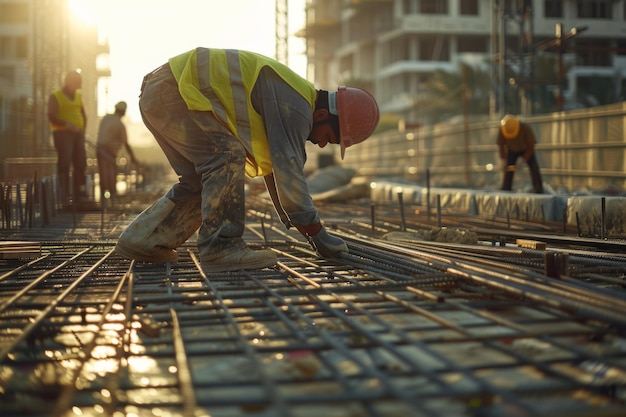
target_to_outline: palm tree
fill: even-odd
[[[469,115],[485,115],[489,113],[489,93],[491,89],[491,78],[486,71],[468,65],[462,64],[459,72],[447,72],[443,70],[436,70],[425,84],[415,103],[425,121],[435,123],[464,113],[466,107]]]

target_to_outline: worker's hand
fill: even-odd
[[[323,226],[315,236],[311,236],[311,240],[314,245],[317,252],[323,257],[330,258],[339,257],[341,252],[348,253],[348,248],[345,242],[340,238],[330,235]]]
[[[323,257],[331,258],[338,257],[341,252],[349,252],[346,244],[342,239],[333,236],[329,234],[321,223],[315,223],[317,224],[305,225],[295,225],[296,228],[306,237],[313,248],[315,250]]]

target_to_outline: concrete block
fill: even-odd
[[[577,214],[578,216],[578,224],[582,232],[596,234],[600,235],[602,222],[602,200],[604,197],[605,205],[605,232],[604,237],[617,236],[622,236],[626,234],[626,197],[600,196],[573,196],[568,198],[567,203],[567,220],[568,224],[577,224]]]

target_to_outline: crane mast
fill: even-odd
[[[276,60],[288,66],[288,0],[275,0],[275,56]]]

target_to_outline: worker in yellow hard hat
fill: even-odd
[[[511,115],[506,115],[501,121],[497,141],[500,157],[505,163],[505,171],[502,186],[502,190],[510,191],[512,188],[512,184],[517,165],[517,161],[521,156],[529,167],[533,186],[535,193],[543,194],[543,186],[539,166],[535,154],[535,145],[536,141],[534,133],[531,127],[527,124],[521,121],[517,116]]]
[[[121,235],[116,247],[120,255],[137,261],[154,262],[176,261],[176,249],[198,229],[198,250],[204,271],[221,271],[262,268],[276,264],[276,254],[270,250],[251,250],[243,240],[245,211],[244,194],[244,177],[263,177],[276,210],[285,226],[297,228],[322,257],[335,257],[349,250],[343,240],[327,232],[312,201],[303,171],[306,158],[305,145],[307,140],[324,148],[328,143],[339,144],[342,158],[346,149],[367,139],[373,132],[379,122],[379,110],[373,95],[361,89],[340,86],[336,91],[317,90],[314,85],[277,61],[251,52],[235,50],[197,48],[172,58],[144,78],[139,106],[144,122],[155,137],[180,179],[165,195],[137,217]]]

